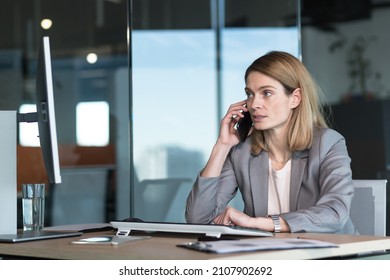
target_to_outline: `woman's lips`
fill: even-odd
[[[264,115],[256,114],[252,116],[252,118],[254,122],[259,121],[261,121],[267,117]]]

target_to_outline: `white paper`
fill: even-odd
[[[227,253],[246,252],[250,251],[273,250],[291,249],[314,248],[320,248],[337,247],[339,246],[333,243],[310,239],[296,238],[262,238],[260,239],[254,239],[232,240],[211,241],[205,242],[191,242],[178,245],[180,247],[184,247],[201,251],[219,253]]]

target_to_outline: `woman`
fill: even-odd
[[[303,64],[293,56],[284,52],[273,51],[255,60],[248,68],[245,75],[247,99],[231,105],[221,121],[219,136],[206,165],[199,175],[187,200],[186,219],[188,223],[211,223],[242,226],[277,232],[316,232],[358,234],[348,215],[353,195],[352,172],[344,138],[334,130],[328,128],[319,104],[319,91],[314,81]],[[249,112],[253,123],[250,134],[244,142],[240,142],[235,125],[243,117],[245,112]],[[243,212],[228,206],[229,201],[233,198],[239,188],[244,201],[244,208]]]

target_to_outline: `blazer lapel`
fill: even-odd
[[[290,211],[296,211],[297,209],[297,205],[299,192],[301,187],[302,181],[306,166],[307,162],[308,151],[306,149],[305,151],[299,152],[294,153],[294,155],[292,159],[292,165],[290,185]]]
[[[252,200],[253,206],[252,208],[253,212],[253,216],[267,216],[268,210],[268,172],[269,166],[267,153],[263,152],[256,156],[251,156],[249,164],[249,173],[252,195]]]

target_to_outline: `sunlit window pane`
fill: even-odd
[[[108,145],[109,141],[109,106],[107,102],[102,101],[100,102],[81,102],[77,104],[76,111],[76,141],[78,145],[83,146],[104,146]]]
[[[38,126],[37,122],[28,123],[24,122],[20,122],[19,125],[19,144],[22,146],[27,146],[38,147],[40,146],[39,137],[39,133]],[[20,106],[19,113],[27,113],[36,112],[36,105],[32,104],[24,104]]]

